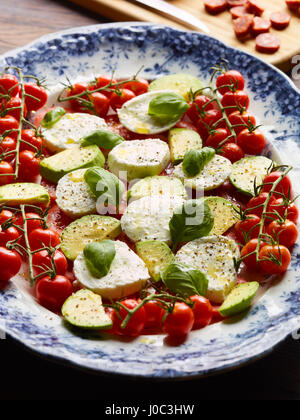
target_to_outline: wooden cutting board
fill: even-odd
[[[255,49],[255,40],[253,39],[241,42],[236,38],[233,31],[231,14],[227,11],[217,16],[211,16],[205,12],[202,0],[168,0],[175,6],[182,8],[196,16],[206,23],[211,32],[210,35],[232,46],[253,54],[268,62],[277,66],[283,70],[288,71],[292,66],[291,61],[292,57],[300,53],[300,17],[293,14],[290,26],[285,31],[277,31],[272,29],[272,32],[277,34],[281,39],[281,49],[275,54],[271,55],[258,53]],[[153,12],[124,0],[70,0],[73,2],[115,21],[143,21],[164,24],[181,29],[187,29],[187,28]],[[273,11],[288,10],[284,0],[260,0],[260,4],[265,7],[265,11],[264,16],[268,17]]]

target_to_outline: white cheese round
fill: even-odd
[[[156,240],[168,242],[171,241],[169,226],[169,222],[175,212],[173,211],[184,203],[184,198],[179,196],[146,196],[129,204],[121,220],[121,225],[123,230],[130,239],[135,242],[149,240]]]
[[[215,155],[213,159],[208,163],[206,164],[204,168],[199,174],[194,177],[187,177],[183,170],[182,163],[175,167],[173,174],[173,176],[178,177],[184,183],[185,187],[198,190],[211,190],[219,187],[227,180],[231,173],[232,169],[232,163],[228,159],[223,157],[219,155]]]
[[[235,241],[226,237],[216,235],[195,240],[188,243],[181,248],[177,253],[175,258],[177,262],[183,263],[201,271],[207,276],[209,282],[207,296],[208,299],[217,304],[221,304],[236,284],[237,276],[234,263],[234,258],[239,258],[239,248]]]
[[[44,128],[42,132],[45,139],[45,145],[50,151],[57,152],[71,148],[76,145],[80,144],[80,140],[84,137],[99,129],[106,129],[108,128],[105,120],[97,116],[84,113],[67,113],[62,117],[50,128]]]
[[[127,172],[127,179],[129,180],[137,179],[160,174],[165,169],[169,162],[170,158],[170,151],[167,143],[159,139],[147,139],[145,140],[140,140],[124,141],[111,150],[108,156],[107,164],[111,172],[123,180],[125,176],[123,172]]]
[[[173,91],[165,90],[160,90],[146,93],[138,96],[125,103],[122,108],[118,110],[118,114],[120,122],[129,130],[136,133],[143,134],[155,134],[163,132],[168,130],[177,124],[177,122],[182,118],[179,118],[175,121],[167,123],[162,123],[157,119],[148,114],[149,104],[151,101],[153,99],[161,93],[174,93]]]
[[[73,218],[78,218],[90,214],[96,213],[96,200],[91,194],[88,186],[84,180],[84,174],[87,169],[80,169],[70,173],[66,175],[60,179],[57,185],[56,194],[56,202],[58,206],[64,213]]]
[[[85,263],[83,253],[80,253],[74,262],[74,275],[81,286],[89,289],[107,299],[119,299],[137,292],[142,288],[150,277],[148,270],[144,262],[123,242],[119,241],[115,241],[116,254],[109,271],[107,275],[99,279],[92,276],[89,271]]]

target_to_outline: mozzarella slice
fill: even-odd
[[[177,262],[183,263],[201,271],[206,274],[209,282],[207,296],[208,299],[217,304],[221,304],[236,284],[237,276],[234,263],[234,258],[239,258],[239,248],[235,241],[227,237],[215,235],[192,241],[183,246],[177,253],[175,258]]]
[[[64,213],[73,218],[78,218],[89,214],[96,213],[96,200],[91,194],[88,186],[84,180],[84,174],[87,169],[80,169],[70,173],[66,175],[60,179],[57,185],[56,194],[56,202],[58,206]]]
[[[124,180],[124,174],[120,174],[120,172],[127,172],[127,179],[130,180],[156,175],[162,172],[168,164],[170,159],[170,153],[168,144],[159,139],[148,139],[144,140],[139,140],[125,141],[113,148],[109,154],[107,163],[110,171],[120,178]]]
[[[50,151],[57,152],[71,148],[75,145],[80,144],[80,140],[94,131],[100,129],[108,128],[105,120],[97,116],[84,113],[67,113],[56,123],[50,128],[41,130],[45,139],[45,145]]]
[[[99,279],[92,276],[89,271],[85,263],[83,253],[80,253],[74,262],[74,275],[81,286],[89,289],[107,299],[118,299],[132,294],[137,292],[145,285],[146,281],[150,276],[147,268],[143,261],[123,242],[119,241],[115,241],[116,254],[109,271],[107,275]]]
[[[161,123],[158,119],[153,117],[148,114],[149,102],[161,93],[175,93],[168,90],[162,90],[160,91],[149,92],[138,96],[125,103],[122,108],[118,110],[118,114],[120,122],[129,130],[136,133],[143,134],[155,134],[163,132],[168,130],[177,124],[180,118],[174,121],[167,123]]]
[[[173,176],[177,177],[183,181],[185,186],[192,189],[200,190],[211,190],[220,187],[228,178],[231,173],[232,169],[232,164],[228,159],[223,157],[219,155],[215,155],[214,157],[204,168],[197,176],[193,177],[187,177],[183,170],[182,163],[175,167],[173,174]]]
[[[129,204],[121,220],[121,225],[123,230],[130,239],[135,242],[149,240],[156,240],[168,242],[171,240],[169,226],[169,222],[173,215],[176,208],[182,205],[184,201],[183,197],[177,196],[146,196]]]

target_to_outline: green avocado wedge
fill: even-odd
[[[76,170],[96,166],[104,167],[105,162],[105,158],[98,146],[94,145],[86,147],[78,147],[76,146],[70,149],[65,150],[42,160],[39,166],[41,176],[50,181],[56,183],[65,175]]]
[[[215,196],[211,196],[204,199],[206,203],[210,208],[214,216],[214,226],[209,235],[221,235],[229,230],[233,225],[237,223],[239,219],[238,214],[235,210],[234,204],[227,200],[221,197]]]
[[[49,194],[46,188],[38,184],[32,183],[17,183],[11,184],[4,185],[0,187],[0,203],[5,203],[9,205],[34,204],[49,204],[50,200]]]
[[[195,92],[203,88],[202,81],[196,77],[188,74],[180,73],[164,76],[155,80],[151,82],[149,87],[149,91],[165,90],[169,90],[177,93],[184,97],[187,101],[190,91]]]
[[[171,161],[176,164],[180,162],[184,159],[185,154],[191,149],[200,150],[202,147],[202,142],[201,138],[197,132],[193,130],[189,129],[181,128],[174,128],[169,131],[168,141],[169,143],[171,157]]]
[[[80,328],[89,329],[110,329],[113,325],[111,318],[105,313],[105,310],[102,304],[102,300],[101,296],[96,294],[89,290],[85,289],[81,289],[67,299],[62,307],[62,314],[66,320],[72,325]]]
[[[255,296],[259,288],[259,282],[249,282],[247,283],[243,283],[236,286],[233,289],[227,297],[222,305],[219,310],[220,314],[224,317],[228,317],[236,315],[244,311],[250,307]]]

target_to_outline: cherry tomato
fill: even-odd
[[[211,147],[217,149],[220,147],[221,143],[226,144],[226,143],[230,143],[232,141],[232,137],[230,137],[231,134],[228,128],[218,128],[210,134],[206,141],[206,145],[207,147]]]
[[[204,95],[198,95],[195,99],[193,103],[190,104],[190,108],[186,111],[186,115],[189,117],[192,122],[196,123],[200,117],[203,112],[214,109],[214,105],[213,102],[209,103],[212,99]]]
[[[209,300],[204,297],[196,295],[195,295],[190,298],[194,305],[192,309],[194,316],[194,322],[193,329],[203,328],[210,324],[213,314],[213,310],[212,306],[209,301]]]
[[[8,136],[14,139],[17,139],[17,131],[13,131],[9,132],[11,130],[17,130],[19,127],[19,123],[13,116],[7,115],[5,117],[1,117],[0,120],[0,134],[2,135],[7,132],[6,136],[7,135],[10,135]]]
[[[13,177],[14,171],[14,170],[11,164],[5,161],[1,161],[0,164],[0,185],[5,185],[13,182],[14,180],[14,175]]]
[[[230,160],[233,164],[234,163],[240,160],[245,157],[244,151],[243,151],[241,147],[234,143],[229,143],[222,146],[221,151],[221,155],[226,158]]]
[[[43,277],[37,282],[35,291],[39,303],[43,306],[55,312],[59,312],[63,304],[66,300],[72,293],[73,289],[71,281],[66,277],[61,275],[57,275],[53,280],[48,276]]]
[[[226,93],[225,94],[221,100],[223,107],[230,107],[226,109],[226,113],[229,115],[233,112],[238,108],[240,108],[246,110],[248,109],[250,103],[248,95],[245,91],[239,90],[234,92],[230,91]]]
[[[47,250],[43,250],[33,254],[32,263],[33,261],[34,270],[36,275],[40,274],[48,270],[48,269],[52,269],[51,258]],[[68,263],[66,258],[62,252],[58,250],[56,250],[53,256],[53,258],[55,265],[56,273],[60,275],[64,275],[68,269]]]
[[[68,90],[67,95],[69,97],[75,96],[84,92],[88,89],[88,87],[87,83],[76,83]],[[73,99],[69,101],[71,107],[73,111],[84,112],[88,111],[87,110],[80,101],[76,99]],[[87,100],[89,98],[85,95],[80,98]]]
[[[245,112],[241,113],[240,111],[235,111],[229,115],[228,118],[230,122],[233,127],[235,132],[237,135],[246,128],[246,126],[250,127],[252,126],[256,127],[256,121],[255,117]]]
[[[20,236],[18,229],[12,226],[8,228],[8,229],[0,231],[0,247],[5,247],[9,241],[13,241],[19,238]]]
[[[22,261],[20,255],[16,252],[12,250],[9,250],[4,247],[0,247],[0,282],[7,282],[18,273],[21,267]]]
[[[142,78],[138,78],[134,81],[128,82],[123,84],[122,87],[122,88],[131,90],[131,91],[135,93],[136,96],[146,93],[148,91],[149,85],[148,81]]]
[[[242,91],[243,90],[245,86],[245,82],[244,78],[241,73],[235,70],[230,70],[217,77],[216,84],[218,90],[221,94],[222,95],[233,90],[235,91],[238,90]]]
[[[286,217],[289,220],[297,224],[298,219],[299,215],[299,211],[297,207],[294,202],[287,202],[287,204],[286,204],[284,199],[283,198],[279,198],[275,200],[274,200],[270,207],[270,212],[274,212],[274,216],[269,215],[271,219],[277,219],[277,212],[282,218]]]
[[[27,224],[27,230],[28,234],[32,232],[33,230],[44,227],[43,226],[43,221],[39,215],[35,213],[29,212],[31,213],[25,213],[25,217],[27,221],[26,226]],[[23,227],[24,223],[24,221],[22,215],[20,214],[17,219],[15,223],[17,225]]]
[[[29,150],[25,150],[19,153],[19,164],[20,162],[19,170],[20,178],[23,180],[28,180],[26,181],[34,180],[39,174],[39,159],[35,157],[35,153]]]
[[[119,95],[115,92],[112,93],[110,101],[110,104],[113,110],[115,111],[123,106],[123,104],[137,96],[131,91],[132,90],[120,88],[122,89],[119,89],[120,93],[120,95]]]
[[[146,320],[145,327],[148,328],[156,328],[161,326],[161,321],[163,316],[162,314],[164,311],[161,306],[158,305],[156,301],[152,300],[154,301],[149,301],[145,303],[144,307],[146,314]]]
[[[254,214],[251,214],[247,215],[245,220],[241,220],[237,222],[234,229],[235,229],[235,233],[240,243],[246,243],[251,239],[253,239],[258,237],[260,228],[259,224],[261,221],[260,217]]]
[[[48,247],[50,246],[54,248],[55,247],[60,244],[60,238],[59,234],[54,231],[50,229],[43,229],[39,228],[34,230],[29,234],[28,240],[29,238],[29,243],[32,250],[37,250],[43,247]]]
[[[9,114],[19,121],[21,116],[21,98],[17,97],[13,97],[2,105],[6,107],[5,108],[6,110],[5,115]],[[23,113],[23,117],[26,118],[27,114],[27,108],[25,102],[24,104]],[[12,108],[17,108],[15,109]]]
[[[182,337],[187,335],[191,330],[194,324],[194,317],[193,310],[183,302],[176,302],[174,308],[173,312],[168,314],[163,324],[163,332],[172,337]]]
[[[205,112],[205,116],[198,119],[196,126],[199,133],[202,139],[205,140],[209,137],[209,132],[208,128],[222,128],[226,127],[226,124],[224,120],[222,120],[223,116],[221,110],[212,109]]]
[[[252,155],[256,155],[260,154],[263,150],[266,144],[266,140],[264,134],[259,130],[250,131],[247,127],[246,129],[242,130],[237,137],[237,144],[243,149],[246,154]]]
[[[0,154],[4,153],[13,152],[5,156],[5,160],[8,162],[10,162],[15,158],[15,154],[14,152],[16,149],[16,144],[17,144],[16,140],[8,136],[1,141],[0,146]]]
[[[28,111],[36,111],[40,109],[46,104],[48,96],[46,91],[42,86],[38,86],[36,83],[24,83],[24,87],[25,93],[32,96],[26,96],[25,99],[25,103],[27,107]]]
[[[115,328],[117,328],[118,332],[123,335],[130,336],[137,336],[141,333],[144,328],[146,321],[146,312],[144,308],[145,307],[141,307],[131,318],[125,328],[121,328],[121,324],[125,319],[128,313],[124,308],[120,308],[119,312],[120,320],[116,311],[112,311],[112,320]],[[134,299],[127,299],[121,302],[124,306],[130,310],[132,310],[138,306],[138,302]]]
[[[94,107],[95,111],[99,117],[103,117],[102,118],[106,116],[109,109],[110,103],[110,102],[107,96],[106,96],[100,92],[95,92],[90,95],[90,98]]]
[[[278,198],[278,194],[275,193],[277,192],[283,194],[284,194],[284,196],[288,198],[292,195],[292,187],[290,179],[288,176],[285,176],[279,183],[276,188],[274,193]],[[278,171],[274,171],[276,172],[272,172],[265,177],[264,182],[265,185],[262,190],[264,192],[268,192],[272,189],[273,185],[282,175],[282,173]]]
[[[291,221],[287,220],[281,223],[279,220],[273,220],[275,221],[271,222],[267,229],[267,233],[276,239],[278,238],[280,244],[286,246],[284,247],[291,248],[296,243],[298,236],[298,230],[295,224]]]
[[[11,219],[12,221],[16,221],[15,220],[14,214],[11,211],[7,210],[2,210],[0,213],[0,225],[1,225],[5,222],[6,222]]]
[[[0,94],[8,94],[11,96],[16,96],[19,92],[20,89],[19,84],[17,77],[11,74],[3,74],[0,78]]]
[[[32,129],[23,129],[21,133],[21,138],[27,143],[21,142],[20,145],[20,151],[29,150],[35,152],[40,151],[43,145],[43,139],[42,137],[37,135],[36,131]]]
[[[192,124],[185,121],[182,121],[182,120],[178,122],[175,127],[178,128],[182,128],[192,130],[197,132],[197,128]]]
[[[291,255],[289,251],[285,246],[281,245],[266,245],[261,249],[259,254],[260,264],[261,268],[265,274],[274,275],[278,275],[284,273],[288,268],[290,264],[291,260]]]
[[[248,213],[254,214],[260,217],[262,216],[263,208],[264,205],[268,197],[268,193],[262,193],[255,197],[254,197],[248,202],[247,207]],[[267,209],[267,212],[269,212],[272,205],[275,200],[274,196],[273,195],[270,199]]]
[[[111,76],[107,75],[100,75],[97,79],[96,85],[96,89],[105,87],[111,84],[115,85],[117,83],[116,79],[112,79]],[[113,92],[111,91],[116,89],[114,88],[116,87],[110,87],[109,90],[102,90],[101,93],[108,97],[110,99]]]
[[[241,253],[241,257],[243,258],[243,262],[249,270],[259,270],[260,266],[257,262],[256,254],[252,253],[256,251],[258,244],[258,239],[252,239],[242,248]],[[268,245],[264,242],[260,242],[260,245],[259,250],[261,250],[264,246]]]

